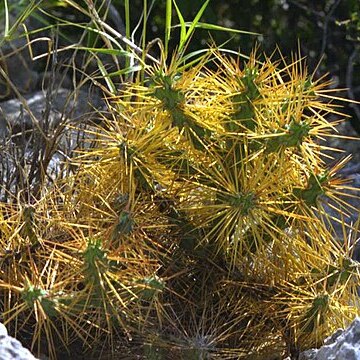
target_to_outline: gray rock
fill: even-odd
[[[38,91],[24,96],[23,100],[13,99],[6,101],[0,103],[0,137],[5,135],[7,131],[6,129],[10,128],[12,133],[16,132],[22,128],[29,129],[33,127],[36,122],[40,123],[42,128],[53,129],[60,123],[66,121],[80,121],[84,119],[90,120],[95,114],[94,108],[98,108],[102,106],[102,101],[100,97],[81,90],[76,92],[66,89],[60,88],[53,91]]]
[[[34,64],[32,60],[26,38],[24,35],[24,28],[19,27],[15,33],[13,34],[11,39],[5,39],[3,26],[0,26],[0,65],[5,74],[0,74],[0,99],[7,98],[13,94],[13,86],[22,94],[24,94],[34,90],[38,81],[38,75],[34,68]],[[10,22],[11,24],[15,23],[16,18],[15,14],[10,14]],[[25,22],[29,27],[29,21]]]
[[[63,167],[63,161],[68,161],[73,155],[73,149],[83,146],[90,146],[91,142],[87,141],[90,135],[84,129],[88,127],[92,121],[97,121],[103,117],[104,103],[99,94],[83,90],[73,90],[60,88],[54,89],[49,87],[46,91],[39,91],[23,96],[19,99],[12,99],[0,103],[0,201],[6,201],[8,194],[15,194],[19,192],[19,176],[25,176],[31,189],[35,189],[39,182],[39,178],[36,166],[40,166],[39,161],[46,172],[49,179],[55,179]]]
[[[360,360],[360,319],[358,316],[350,325],[346,330],[338,329],[333,335],[326,339],[323,346],[319,349],[311,349],[304,352],[300,355],[299,360]]]
[[[0,101],[13,97],[18,93],[25,95],[41,88],[42,80],[41,73],[46,65],[47,59],[39,56],[48,53],[49,45],[49,31],[41,30],[44,26],[43,22],[36,16],[30,16],[25,19],[23,23],[26,28],[18,24],[16,29],[11,28],[17,24],[17,19],[21,16],[26,4],[24,1],[19,5],[19,0],[8,0],[9,14],[9,20],[11,32],[6,39],[5,34],[5,21],[0,21],[0,65],[3,72],[0,76]],[[37,57],[41,58],[35,61]],[[34,30],[34,34],[30,33]]]
[[[28,349],[24,348],[19,341],[12,337],[7,335],[7,331],[4,325],[0,323],[0,360],[38,360],[31,353]]]
[[[38,73],[32,69],[32,61],[27,49],[23,49],[24,45],[22,39],[17,41],[13,41],[0,49],[0,64],[5,73],[7,78],[1,75],[0,76],[0,98],[5,98],[12,94],[13,91],[9,81],[10,80],[19,92],[23,94],[33,90],[36,86],[38,82]]]
[[[8,333],[6,328],[1,322],[0,325],[0,337],[3,336],[8,336]]]
[[[298,360],[314,360],[316,359],[316,355],[318,350],[316,349],[310,349],[305,351],[301,353],[300,354]]]

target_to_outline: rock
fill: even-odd
[[[321,203],[326,213],[331,217],[333,217],[330,221],[332,227],[331,229],[338,240],[343,243],[345,239],[344,236],[343,227],[341,221],[336,221],[333,219],[341,219],[340,211],[342,212],[344,221],[347,225],[346,234],[347,239],[352,243],[360,236],[359,232],[355,229],[359,214],[360,204],[359,190],[360,186],[360,173],[356,172],[350,174],[350,171],[357,171],[359,170],[355,167],[356,163],[350,162],[348,167],[347,167],[342,171],[338,172],[338,177],[348,180],[347,188],[341,189],[342,195],[337,194],[338,199],[344,203],[340,204],[339,201],[335,201],[329,197],[322,196]],[[360,260],[359,256],[354,254],[353,259]]]
[[[8,336],[8,333],[6,328],[1,322],[0,325],[0,337],[3,336]]]
[[[28,50],[23,42],[24,38],[19,40],[15,40],[6,44],[0,48],[0,65],[6,74],[6,78],[0,74],[0,98],[5,98],[11,95],[13,91],[9,82],[9,79],[19,92],[23,94],[33,90],[36,86],[38,82],[38,73],[32,69],[32,62]]]
[[[36,166],[40,166],[39,161],[43,165],[48,177],[54,179],[61,170],[63,161],[67,161],[73,155],[73,150],[81,145],[91,146],[87,139],[92,136],[83,130],[93,121],[97,121],[103,117],[99,112],[103,112],[105,105],[100,95],[83,90],[76,91],[62,88],[56,89],[48,89],[44,91],[39,91],[23,96],[21,100],[15,99],[0,102],[0,201],[6,201],[7,197],[20,191],[18,179],[22,176],[26,177],[29,188],[34,189],[40,181]]]
[[[35,122],[39,122],[42,128],[53,129],[61,122],[68,121],[82,121],[86,116],[86,120],[91,120],[95,113],[94,108],[99,109],[102,105],[102,101],[100,97],[82,90],[76,92],[66,89],[60,88],[53,91],[37,91],[31,94],[24,96],[23,100],[15,99],[8,100],[0,103],[0,138],[6,134],[7,128],[11,129],[11,133],[15,133],[20,131],[24,128],[29,129],[33,127]]]
[[[300,354],[298,360],[314,360],[316,359],[317,349],[310,349],[305,351],[301,353]]]
[[[338,329],[333,335],[326,339],[323,346],[319,349],[311,349],[304,352],[300,354],[299,360],[360,360],[360,319],[358,316],[350,325],[346,330]]]
[[[10,336],[8,336],[6,328],[3,324],[0,323],[0,360],[34,360],[38,359],[34,357],[28,349],[24,348],[20,342],[14,338]]]
[[[4,73],[0,75],[0,99],[3,99],[13,95],[13,85],[21,94],[25,94],[35,89],[38,82],[38,74],[35,70],[27,40],[27,39],[24,35],[24,29],[20,27],[11,35],[11,39],[4,38],[5,32],[2,21],[1,23],[0,28],[0,67]],[[16,13],[10,13],[10,24],[14,24],[16,20]],[[28,30],[32,30],[28,20],[26,23]],[[31,51],[33,51],[33,47],[32,45]]]
[[[356,228],[359,215],[360,203],[360,195],[359,191],[360,187],[360,137],[352,127],[348,119],[336,126],[339,137],[334,136],[328,137],[320,144],[330,148],[342,149],[341,152],[328,149],[323,151],[330,158],[323,158],[328,167],[332,167],[342,159],[351,154],[351,159],[343,168],[339,170],[336,176],[342,179],[348,179],[349,183],[340,191],[345,194],[337,196],[342,200],[349,204],[350,206],[341,205],[328,198],[324,197],[322,204],[326,213],[333,218],[339,218],[339,212],[334,210],[334,206],[340,209],[344,212],[344,220],[346,224],[346,239],[344,239],[343,227],[341,222],[330,219],[331,229],[338,240],[342,243],[346,240],[351,244],[356,244],[352,257],[355,261],[360,261],[360,244],[358,240],[360,237],[360,228]],[[338,120],[337,117],[330,117],[329,121]]]

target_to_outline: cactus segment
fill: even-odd
[[[22,291],[21,297],[29,308],[33,309],[36,303],[40,304],[43,310],[47,316],[52,317],[56,316],[57,312],[55,309],[55,304],[54,300],[50,300],[49,297],[48,291],[35,286],[29,282],[28,284]]]
[[[229,130],[234,132],[242,128],[236,124],[244,126],[249,130],[254,131],[256,126],[255,117],[255,105],[252,103],[261,96],[261,94],[256,83],[258,75],[258,70],[255,68],[245,67],[244,71],[242,75],[238,80],[241,89],[239,94],[238,94],[233,97],[233,101],[235,110],[232,116],[233,121],[230,122],[230,126]]]
[[[160,293],[165,289],[165,283],[162,279],[155,275],[156,276],[147,277],[140,279],[137,280],[136,283],[142,286],[138,292],[138,295],[140,299],[144,300],[149,301],[153,300],[155,296],[156,296]]]
[[[321,195],[325,194],[325,189],[321,186],[329,181],[329,176],[327,172],[319,175],[311,174],[308,180],[308,184],[305,189],[295,188],[293,192],[295,196],[299,199],[303,200],[309,207],[316,205],[317,200]]]
[[[107,257],[107,252],[103,249],[102,245],[102,241],[99,239],[91,239],[91,237],[88,241],[87,247],[83,253],[84,271],[86,275],[87,279],[99,285],[101,284],[101,274],[107,270],[109,265]]]
[[[327,276],[327,287],[329,288],[335,285],[346,285],[346,284],[355,273],[358,268],[357,264],[352,260],[349,258],[345,258],[342,263],[337,266],[331,265],[328,267]]]
[[[35,211],[34,207],[30,206],[25,206],[23,210],[23,214],[22,214],[24,224],[22,230],[24,237],[26,237],[29,239],[30,243],[34,245],[38,243],[38,239],[35,231],[36,227],[35,218]]]
[[[304,138],[308,136],[311,129],[310,125],[304,121],[296,122],[293,120],[289,124],[285,126],[286,133],[277,132],[282,134],[281,135],[274,137],[269,138],[266,143],[266,152],[270,153],[278,151],[282,148],[297,147],[302,144]]]
[[[113,234],[113,237],[124,235],[129,235],[133,231],[135,224],[134,220],[132,218],[130,213],[126,211],[122,211],[119,216],[119,220],[115,227]]]
[[[170,114],[174,109],[178,109],[185,101],[185,96],[180,89],[175,89],[173,83],[174,81],[171,76],[164,75],[160,77],[160,86],[155,88],[155,90],[151,93],[154,97],[161,101],[165,109],[170,111]],[[158,83],[157,78],[153,83]]]
[[[218,195],[218,199],[219,203],[226,203],[230,205],[230,206],[234,208],[239,209],[239,212],[240,216],[245,216],[249,215],[250,210],[254,208],[256,204],[256,195],[252,192],[247,192],[249,193],[227,194],[223,194],[225,195],[220,194]]]
[[[314,331],[318,327],[322,325],[325,321],[325,317],[329,306],[330,298],[328,294],[320,294],[314,298],[310,308],[308,309],[303,318],[304,326],[302,330],[306,333],[310,333]]]

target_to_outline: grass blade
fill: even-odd
[[[206,0],[205,2],[200,9],[192,22],[186,34],[186,41],[190,38],[198,23],[205,10],[207,7],[210,0]]]
[[[103,48],[87,47],[75,46],[72,48],[79,50],[86,51],[84,52],[99,53],[108,55],[121,56],[125,56],[129,57],[133,55],[131,52],[128,52],[124,50],[118,49]]]
[[[174,0],[174,4],[179,20],[180,24],[179,24],[181,29],[180,32],[179,51],[184,47],[186,40],[186,35],[187,35],[186,31],[186,27],[184,19],[175,1],[176,0]]]
[[[199,28],[207,30],[220,31],[224,31],[241,34],[256,35],[261,35],[258,33],[230,28],[208,23],[198,22],[195,26],[195,28]],[[191,27],[193,23],[191,22],[187,22],[186,21],[185,26],[190,28]],[[177,27],[179,25],[177,25],[173,27]]]
[[[98,60],[97,58],[97,64],[100,71],[103,77],[104,78],[109,90],[112,94],[115,94],[116,92],[116,88],[114,84],[109,76],[105,67],[99,58]]]
[[[174,0],[174,4],[178,15],[181,29],[180,34],[179,48],[178,49],[180,53],[183,49],[186,43],[192,35],[199,22],[199,21],[208,5],[210,0],[206,0],[196,15],[194,19],[191,23],[185,22],[181,13],[175,1],[176,0]],[[187,24],[190,24],[189,29],[186,31]]]
[[[15,23],[10,27],[9,14],[9,10],[7,0],[5,2],[5,15],[8,19],[5,19],[5,35],[3,39],[0,39],[0,44],[5,39],[10,39],[16,31],[20,25],[24,23],[27,18],[33,14],[38,7],[39,4],[36,4],[34,0],[31,1],[27,6],[19,15],[16,19]],[[7,25],[7,30],[6,28]]]
[[[127,39],[130,39],[131,34],[130,23],[130,9],[129,0],[125,0],[125,35]],[[129,67],[130,65],[130,58],[126,58],[125,61],[125,67]],[[131,49],[129,45],[126,45],[126,49],[129,53]]]
[[[172,15],[172,0],[167,0],[166,5],[166,11],[165,30],[165,40],[164,44],[165,52],[165,58],[167,57],[168,49],[168,45],[170,38],[171,33]]]
[[[5,14],[5,30],[4,37],[7,38],[9,30],[9,11],[7,1],[8,0],[4,0]]]

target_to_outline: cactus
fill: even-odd
[[[39,351],[44,332],[50,357],[55,358],[57,343],[71,351],[72,342],[92,349],[106,343],[113,350],[119,346],[139,354],[129,340],[143,341],[143,356],[164,359],[168,348],[186,358],[237,358],[255,356],[266,358],[271,350],[279,356],[295,355],[301,350],[318,345],[335,329],[350,322],[357,312],[358,265],[351,260],[351,247],[339,244],[322,204],[329,203],[339,215],[334,220],[343,223],[345,244],[348,231],[343,218],[351,208],[340,196],[352,187],[336,175],[348,158],[328,169],[323,158],[320,139],[331,135],[334,126],[326,121],[325,116],[339,111],[330,103],[321,102],[320,97],[327,94],[326,82],[315,81],[308,75],[300,60],[282,64],[267,58],[258,61],[255,51],[243,65],[213,49],[190,68],[183,68],[175,56],[170,65],[148,66],[146,80],[126,84],[111,101],[112,118],[90,129],[96,146],[79,151],[73,162],[76,174],[58,182],[38,203],[25,208],[2,205],[0,225],[3,269],[0,286],[5,322],[19,324],[17,332],[33,325],[32,348]]]

